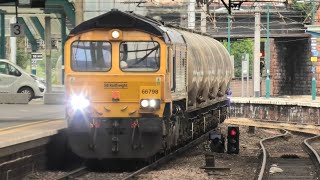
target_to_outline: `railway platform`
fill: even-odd
[[[247,118],[259,120],[273,121],[291,123],[307,124],[320,125],[320,97],[318,97],[313,102],[311,96],[283,96],[281,97],[271,97],[267,99],[263,97],[259,98],[247,97],[231,97],[231,105],[229,113],[229,117],[240,118]]]
[[[33,101],[28,104],[0,104],[0,156],[3,156],[14,151],[21,151],[17,149],[22,149],[41,144],[47,143],[50,137],[56,134],[61,130],[65,129],[67,125],[64,119],[65,114],[63,105],[44,105],[42,100],[38,101]]]
[[[48,164],[51,164],[53,160],[58,159],[58,155],[63,154],[66,144],[64,133],[67,126],[65,119],[65,110],[64,105],[50,105],[44,104],[44,99],[35,99],[26,104],[0,104],[0,169],[1,167],[0,175],[0,179],[22,179],[25,173],[38,167],[44,167]]]
[[[254,98],[256,97],[232,97],[231,99],[233,103],[242,103],[261,104],[280,105],[290,105],[303,106],[316,107],[320,107],[320,97],[317,97],[316,100],[312,100],[312,97],[307,95],[300,95],[302,96],[297,95],[295,96],[287,96],[271,97],[268,99],[264,97]]]

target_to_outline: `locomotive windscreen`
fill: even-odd
[[[122,71],[130,72],[134,71],[139,72],[154,72],[158,70],[160,66],[160,47],[159,43],[153,41],[151,42],[122,42],[120,46],[120,67]]]
[[[111,45],[109,42],[95,41],[76,41],[72,43],[71,67],[73,71],[82,72],[105,72],[110,70],[111,66]]]

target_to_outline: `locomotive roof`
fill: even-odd
[[[138,15],[133,13],[127,12],[123,12],[116,9],[112,9],[112,10],[106,13],[84,22],[75,27],[73,30],[71,30],[70,34],[76,34],[97,28],[131,28],[140,29],[149,33],[159,36],[163,36],[163,31],[158,27],[164,25],[159,22],[153,19]]]

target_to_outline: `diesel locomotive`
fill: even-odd
[[[227,87],[232,75],[232,69],[229,54],[222,44],[207,35],[171,26],[167,26],[156,20],[129,12],[124,12],[114,9],[109,12],[84,22],[75,27],[70,33],[65,44],[65,82],[67,103],[66,108],[66,118],[68,122],[68,129],[67,133],[69,146],[74,153],[86,159],[142,159],[151,157],[158,153],[167,152],[189,142],[193,139],[214,128],[226,118],[228,102],[226,94]]]

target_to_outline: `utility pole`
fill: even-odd
[[[64,60],[64,47],[66,39],[66,15],[63,13],[61,13],[61,22],[60,20],[61,24],[61,54],[62,52],[61,58],[62,62],[60,63],[62,63],[61,74],[61,84],[64,85],[64,78],[65,70],[64,63],[65,65]]]
[[[315,71],[315,62],[312,61],[312,99],[313,101],[316,100],[316,86]],[[315,0],[312,0],[312,25],[316,24],[315,23]],[[314,58],[317,60],[317,57]]]
[[[270,3],[267,3],[267,34],[266,51],[265,59],[266,61],[266,76],[267,74],[266,81],[266,97],[267,99],[270,98],[270,80],[269,76],[270,70],[270,26],[269,28],[270,24]]]
[[[190,0],[190,2],[188,6],[188,28],[190,29],[194,29],[195,27],[195,6],[196,0]]]
[[[314,25],[315,19],[315,0],[312,0],[312,25]]]
[[[52,74],[51,71],[51,18],[50,16],[46,16],[45,19],[45,43],[46,65],[46,91],[47,93],[51,93],[52,89],[51,74]]]
[[[231,32],[231,14],[228,13],[228,39],[227,46],[229,55],[231,55],[231,39],[230,38],[231,34],[230,30]],[[230,83],[228,83],[227,86],[228,90],[230,87]]]
[[[75,3],[76,8],[75,6],[76,13],[75,11],[76,15],[76,25],[78,25],[84,21],[84,17],[83,6],[83,0],[76,0]]]
[[[204,3],[202,8],[201,15],[201,32],[206,33],[206,24],[207,10],[207,5],[205,4]]]
[[[17,47],[16,40],[18,38],[14,37],[10,37],[10,61],[15,64],[16,64]],[[10,22],[11,24],[16,23],[16,17],[12,17],[10,20]]]
[[[5,59],[6,57],[6,49],[5,44],[6,46],[5,33],[5,12],[0,10],[0,59]]]
[[[260,97],[260,22],[261,20],[260,9],[258,5],[255,8],[255,24],[254,43],[254,57],[253,68],[254,72],[253,77],[254,93],[254,97]]]
[[[230,33],[231,34],[230,30],[231,32],[230,27],[231,29],[231,19],[230,21],[231,16],[232,15],[228,14],[228,37],[227,48],[230,56],[231,52],[231,44],[230,35],[231,37]]]

